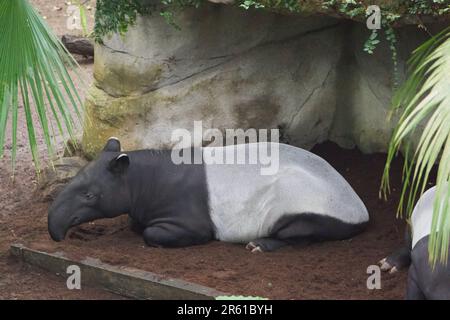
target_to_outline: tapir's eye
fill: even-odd
[[[95,196],[93,193],[89,192],[85,192],[84,194],[85,198],[89,200],[94,198]]]

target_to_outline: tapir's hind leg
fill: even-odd
[[[398,249],[388,256],[380,261],[381,270],[385,271],[389,271],[390,273],[394,273],[409,266],[411,263],[411,243],[412,243],[410,231],[408,225],[405,230],[404,240],[404,244]]]
[[[411,266],[408,275],[407,285],[406,296],[406,300],[425,300],[425,296],[419,287],[417,281],[417,273],[414,266]]]
[[[367,223],[355,224],[346,223],[335,218],[317,214],[305,213],[304,214],[294,215],[288,215],[280,219],[274,226],[274,231],[277,238],[285,240],[291,243],[299,243],[324,241],[333,240],[340,240],[347,239],[361,232],[365,227]]]
[[[246,249],[249,250],[254,253],[257,252],[261,252],[274,251],[284,246],[288,245],[289,244],[285,241],[273,238],[259,238],[261,239],[257,239],[250,242],[246,245]]]
[[[247,249],[253,250],[251,252],[264,251],[272,251],[289,244],[298,245],[305,245],[314,242],[333,240],[338,240],[347,239],[361,232],[366,224],[349,224],[334,218],[316,214],[305,213],[303,214],[287,215],[281,218],[274,224],[269,237],[255,240],[251,242],[247,245]]]

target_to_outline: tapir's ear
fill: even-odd
[[[121,145],[119,139],[115,137],[110,137],[107,142],[103,150],[103,151],[110,152],[120,152],[121,150]]]
[[[115,173],[120,174],[125,172],[129,166],[130,162],[128,155],[124,153],[122,153],[117,156],[110,161],[108,169],[112,172]]]

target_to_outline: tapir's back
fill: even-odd
[[[265,160],[271,159],[272,163],[264,166],[260,161],[256,164],[205,164],[210,198],[211,217],[219,232],[219,239],[229,241],[246,241],[250,239],[267,235],[271,226],[281,217],[285,215],[309,213],[333,217],[347,223],[357,224],[368,220],[367,210],[362,202],[344,178],[337,172],[324,160],[314,154],[302,149],[282,144],[267,143],[261,144],[254,143],[220,148],[204,148],[204,155],[213,152],[256,154],[265,155],[268,147],[272,152],[269,157],[257,160]],[[243,235],[245,239],[237,239]]]
[[[423,238],[430,235],[432,224],[435,196],[436,198],[436,187],[434,186],[426,191],[420,198],[416,205],[414,209],[411,217],[412,231],[412,248]]]

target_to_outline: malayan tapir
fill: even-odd
[[[411,300],[434,299],[450,299],[450,258],[446,265],[438,262],[434,268],[429,262],[428,247],[429,236],[431,232],[434,199],[435,200],[436,187],[432,187],[421,196],[415,207],[411,216],[410,227],[406,229],[405,236],[405,244],[399,249],[387,257],[380,261],[381,269],[385,271],[395,272],[398,270],[409,266],[407,285],[406,298]]]
[[[48,217],[48,227],[51,237],[56,241],[62,241],[70,227],[101,218],[112,218],[128,212],[133,230],[140,230],[147,246],[178,247],[202,244],[215,239],[228,242],[245,243],[252,252],[275,250],[287,244],[303,244],[315,241],[347,239],[361,232],[369,221],[367,209],[356,193],[341,175],[323,159],[308,151],[284,144],[279,144],[279,169],[275,175],[260,175],[260,164],[175,164],[172,160],[170,150],[140,150],[123,153],[118,139],[110,138],[98,158],[83,168],[60,193],[50,207]],[[235,150],[250,152],[261,144],[252,143],[219,147],[203,147],[201,152]]]

